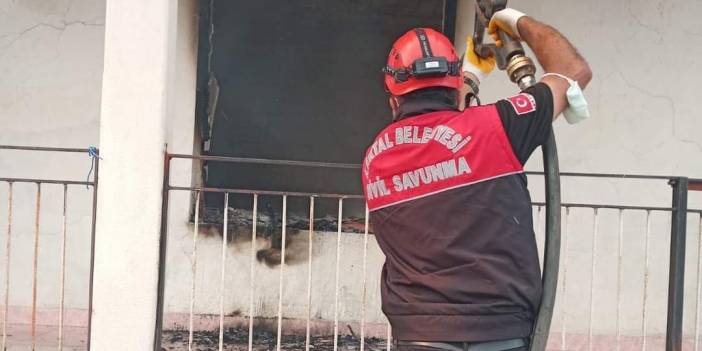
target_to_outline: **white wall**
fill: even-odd
[[[592,119],[573,127],[560,120],[555,125],[563,171],[666,174],[702,177],[702,137],[697,119],[699,99],[697,67],[702,57],[702,25],[695,14],[702,13],[700,1],[550,1],[514,2],[514,6],[562,31],[590,62],[595,76],[586,93],[591,104]],[[18,1],[0,0],[0,144],[82,147],[98,144],[98,120],[102,67],[104,1]],[[192,153],[196,38],[194,0],[180,3],[175,82],[169,149],[174,152]],[[565,317],[568,333],[587,333],[590,303],[592,218],[590,210],[572,210],[569,235],[567,290],[558,300],[566,303]],[[191,197],[185,193],[172,195],[166,305],[169,312],[184,313],[189,309],[192,229],[187,223]],[[595,268],[594,331],[613,334],[616,326],[617,250],[618,223],[615,211],[601,211]],[[628,335],[639,335],[642,305],[645,219],[642,213],[626,212],[622,268],[626,278],[621,285],[621,330]],[[664,182],[564,179],[564,201],[670,206],[670,190]],[[12,265],[11,305],[29,305],[33,216],[33,187],[17,185]],[[81,188],[71,188],[70,231],[77,233],[69,239],[68,302],[74,308],[85,308],[89,225],[89,194]],[[39,300],[44,308],[54,308],[58,302],[57,271],[60,219],[60,189],[44,189]],[[648,295],[649,334],[664,333],[669,220],[663,213],[654,213]],[[0,150],[1,176],[22,176],[84,178],[90,162],[85,154],[72,157],[41,157]],[[196,292],[198,312],[217,313],[220,244],[216,236],[201,239]],[[317,235],[314,244],[314,282],[319,299],[315,300],[313,317],[331,318],[335,233]],[[248,311],[249,244],[246,240],[229,246],[226,312]],[[342,234],[342,319],[358,318],[358,273],[362,243],[359,235]],[[306,265],[298,263],[287,266],[284,309],[287,317],[305,317]],[[265,316],[274,316],[277,308],[277,271],[257,263],[256,311]],[[692,222],[689,228],[685,327],[688,334],[693,332],[698,230]],[[516,90],[501,72],[495,72],[481,88],[483,101],[493,101]],[[181,162],[174,165],[173,184],[191,184],[190,165]],[[374,248],[369,255],[369,281],[376,285],[382,257]],[[377,290],[369,289],[369,320],[383,321],[377,310]],[[0,183],[0,228],[5,228],[6,186]],[[542,199],[539,176],[531,179],[535,200]],[[471,28],[472,14],[464,11],[458,22]],[[702,207],[702,196],[691,195],[691,206]],[[553,325],[560,330],[563,310],[559,308]],[[526,168],[540,170],[539,155]],[[292,241],[304,249],[304,240]],[[461,9],[469,8],[462,0]]]
[[[700,62],[702,25],[693,15],[702,11],[702,3],[691,1],[534,1],[512,3],[515,7],[555,27],[571,40],[592,66],[595,77],[586,90],[593,118],[578,125],[569,125],[562,119],[554,124],[558,142],[561,170],[573,172],[636,173],[702,177],[702,135],[696,132],[700,124],[696,106],[702,95],[695,89],[698,79],[693,70]],[[574,210],[570,225],[568,292],[558,298],[568,306],[565,313],[568,330],[584,333],[588,328],[590,297],[589,286],[593,280],[590,276],[592,224],[592,210]],[[594,332],[611,332],[616,329],[618,232],[617,211],[601,211],[594,274]],[[642,319],[645,214],[638,212],[626,212],[623,239],[623,281],[621,285],[621,329],[624,334],[637,335]],[[670,189],[664,182],[563,179],[563,196],[565,202],[620,203],[668,207],[671,200]],[[669,216],[654,212],[650,262],[651,268],[648,292],[649,335],[665,332],[664,300],[667,295]],[[694,329],[697,259],[699,238],[698,216],[690,216],[688,241],[685,330],[691,334]],[[496,72],[482,87],[487,101],[493,101],[513,89],[500,71]],[[532,177],[533,199],[543,199],[539,177]],[[702,208],[699,194],[691,194],[690,207]],[[539,155],[526,168],[533,170],[541,170]],[[555,319],[556,326],[560,328],[561,318]]]
[[[702,11],[702,3],[690,1],[532,1],[510,3],[516,8],[557,28],[573,43],[590,63],[595,76],[585,92],[591,107],[592,118],[578,125],[568,125],[562,118],[554,124],[559,151],[561,171],[573,172],[632,173],[687,176],[699,178],[702,174],[702,134],[694,132],[699,123],[695,106],[702,95],[694,89],[697,79],[692,70],[700,61],[702,24],[694,20],[694,14]],[[592,258],[593,210],[573,209],[569,218],[568,247],[562,264],[567,265],[566,293],[560,292],[554,325],[560,331],[565,321],[567,332],[587,333],[591,324],[596,333],[612,333],[616,330],[618,301],[620,312],[619,323],[623,335],[640,335],[643,311],[646,216],[642,211],[625,211],[622,241],[622,280],[618,283],[619,223],[617,210],[600,210],[596,255]],[[621,204],[669,207],[671,199],[670,187],[664,181],[601,180],[577,178],[563,178],[563,202]],[[667,296],[668,254],[670,220],[667,214],[654,211],[650,239],[650,269],[647,293],[647,334],[663,334],[665,330],[665,300]],[[694,333],[697,284],[697,260],[700,240],[699,216],[689,216],[684,326],[686,333]],[[496,72],[482,85],[483,101],[493,101],[516,90],[501,72]],[[530,177],[533,200],[543,200],[542,177]],[[530,170],[541,170],[541,156],[538,151],[526,167]],[[690,207],[702,208],[701,194],[690,193]],[[458,21],[468,28],[459,27],[459,31],[472,31],[472,20]],[[462,9],[470,11],[469,1],[461,1]],[[590,303],[595,311],[590,323]],[[618,285],[622,292],[617,300]],[[595,281],[592,295],[589,287]]]
[[[0,5],[0,135],[0,144],[86,148],[90,145],[98,145],[98,128],[103,54],[104,20],[104,2],[91,0],[21,1],[1,0]],[[68,225],[66,291],[66,307],[72,309],[86,309],[88,292],[89,242],[92,191],[80,186],[71,186],[68,195]],[[10,305],[15,306],[31,306],[31,288],[34,218],[35,184],[15,184],[11,266]],[[56,309],[59,302],[59,267],[60,261],[62,189],[57,185],[47,185],[42,188],[42,210],[41,215],[38,270],[38,304],[45,309]],[[5,177],[59,178],[85,181],[90,165],[90,158],[82,153],[78,155],[30,152],[0,151],[0,173]],[[5,282],[4,269],[7,211],[7,184],[1,183],[0,191],[0,224],[2,228],[2,267],[0,281]],[[10,314],[10,322],[25,320],[26,313]],[[80,321],[66,321],[70,323],[83,323]]]

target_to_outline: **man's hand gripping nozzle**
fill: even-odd
[[[536,70],[534,62],[527,56],[520,41],[516,23],[523,14],[511,9],[506,9],[507,0],[476,0],[476,8],[475,25],[473,35],[474,51],[479,57],[486,58],[495,55],[497,59],[497,65],[500,70],[506,70],[510,80],[518,85],[520,89],[524,90],[536,84],[535,74]],[[486,28],[495,41],[495,44],[485,44],[484,40]]]

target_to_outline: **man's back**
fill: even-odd
[[[370,146],[364,165],[364,182],[373,226],[386,259],[382,277],[383,310],[393,324],[396,338],[403,340],[446,341],[486,341],[528,336],[537,311],[541,292],[539,264],[532,223],[531,203],[522,171],[521,155],[530,154],[546,133],[532,133],[538,129],[550,130],[549,89],[542,84],[535,95],[522,94],[516,97],[528,103],[529,109],[521,109],[507,100],[491,105],[470,108],[465,111],[445,110],[416,115],[399,120],[379,133],[377,140],[384,145]],[[516,153],[512,144],[522,144]],[[544,106],[537,109],[537,98]]]

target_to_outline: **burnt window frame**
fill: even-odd
[[[197,9],[199,18],[198,29],[198,46],[196,78],[196,102],[195,111],[196,141],[199,145],[194,148],[196,154],[218,156],[210,153],[210,142],[212,134],[212,124],[215,117],[219,87],[213,73],[213,61],[214,51],[213,34],[214,30],[213,13],[216,9],[215,2],[220,0],[199,0]],[[443,0],[442,32],[453,42],[455,38],[457,11],[457,0]],[[193,167],[197,167],[195,183],[202,185],[207,185],[207,161]],[[282,158],[283,161],[293,161]],[[254,190],[267,190],[265,189],[250,189]]]

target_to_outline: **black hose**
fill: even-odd
[[[542,147],[545,177],[546,201],[546,220],[544,262],[542,277],[543,293],[536,322],[532,334],[530,351],[544,351],[547,345],[557,290],[558,280],[561,238],[561,198],[559,165],[554,134],[552,130],[549,139]]]
[[[558,284],[561,234],[561,199],[559,166],[555,138],[552,130],[549,137],[542,147],[544,167],[546,198],[546,222],[544,260],[544,266],[542,274],[542,298],[530,340],[530,351],[545,351],[548,339],[554,307]],[[506,63],[516,54],[524,55],[524,50],[520,43],[505,35],[501,35],[503,44],[500,48],[492,47],[496,54],[499,68],[504,69],[500,63]],[[488,57],[488,46],[483,44],[485,25],[476,12],[475,25],[473,38],[477,56]],[[478,1],[480,11],[489,18],[496,11],[506,8],[508,0],[494,0],[492,1]],[[467,95],[466,102],[466,108],[471,103]]]

